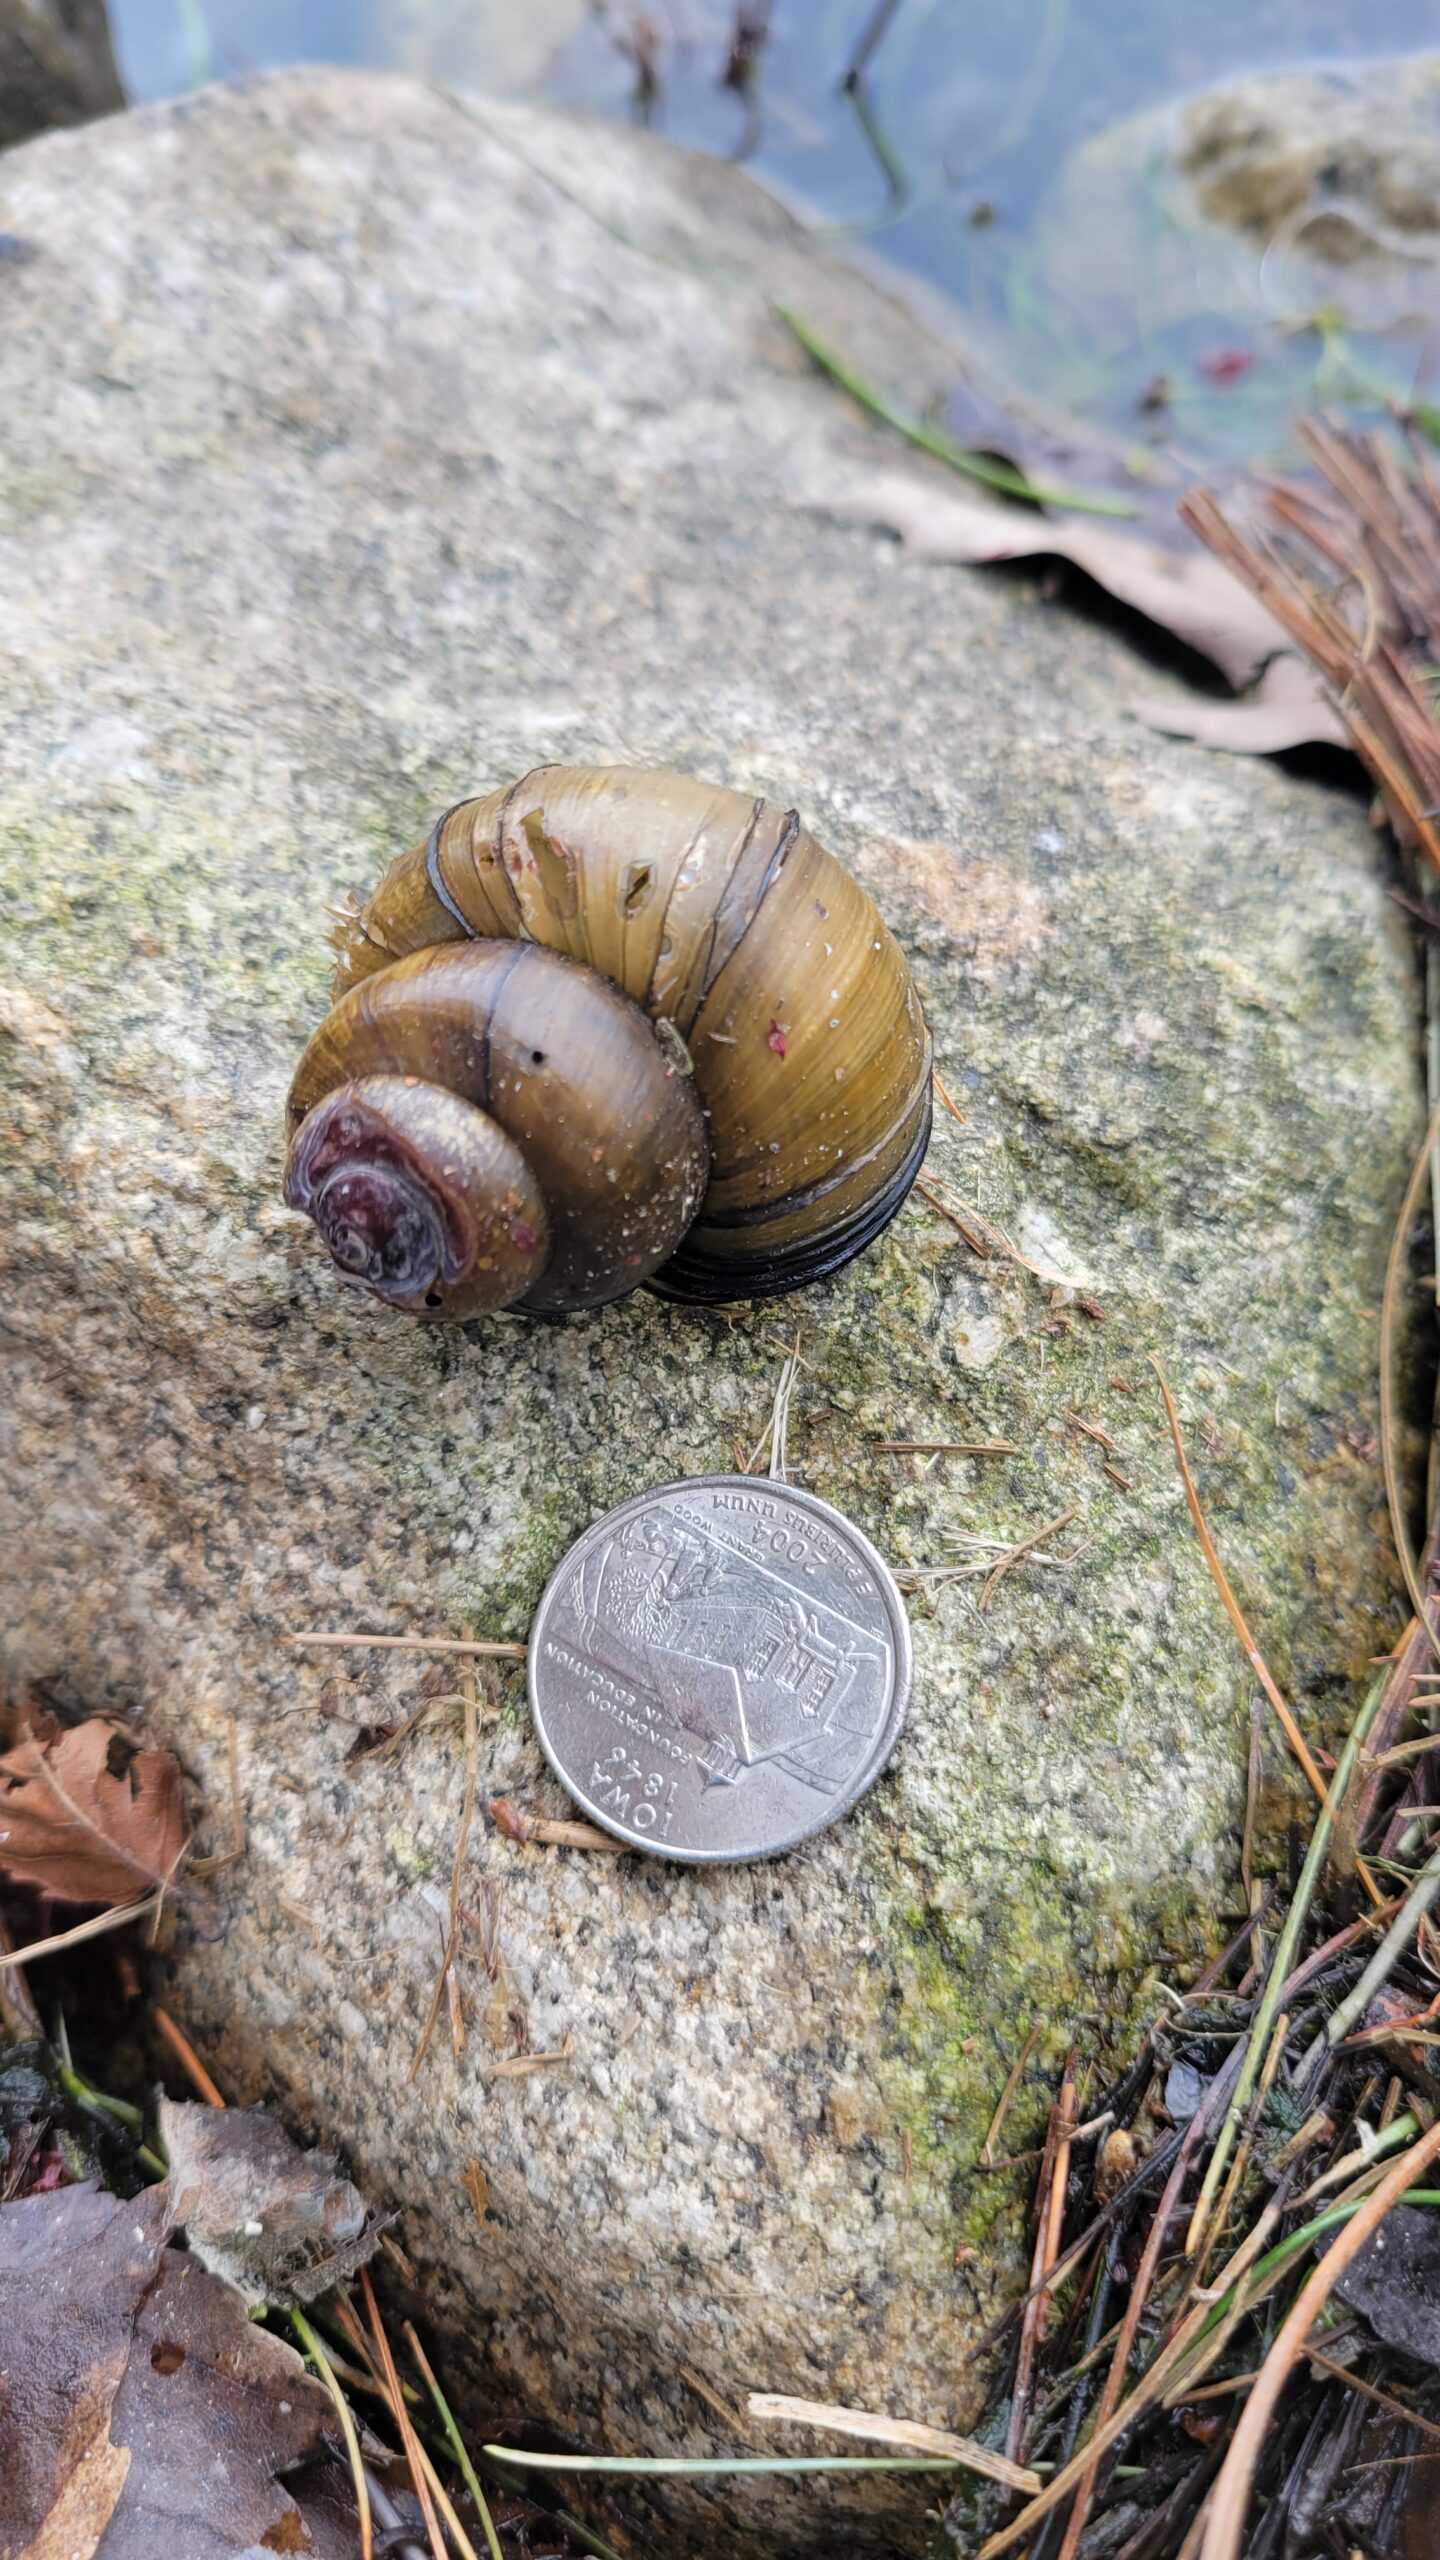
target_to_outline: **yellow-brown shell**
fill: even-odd
[[[292,1128],[340,1078],[384,1071],[370,1018],[386,978],[431,965],[414,959],[468,943],[537,945],[610,981],[650,1020],[667,1061],[691,1069],[708,1139],[709,1175],[694,1221],[654,1282],[670,1295],[732,1299],[793,1288],[844,1263],[894,1216],[924,1156],[930,1117],[930,1044],[906,960],[866,893],[789,810],[666,770],[550,767],[448,811],[426,840],[398,858],[341,935],[336,1010],[311,1042],[291,1093]],[[597,1060],[594,1106],[603,1144],[620,1137],[626,1098],[604,1089],[610,1070]],[[468,1090],[422,1041],[409,1071]]]

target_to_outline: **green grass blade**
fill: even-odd
[[[787,327],[818,368],[870,412],[922,450],[988,487],[1039,506],[1044,505],[1113,518],[1133,518],[1136,511],[1128,502],[1105,494],[1034,481],[1021,471],[968,450],[948,435],[901,409],[874,386],[860,377],[816,336],[807,323],[785,305],[771,303],[772,313]]]

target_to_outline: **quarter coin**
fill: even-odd
[[[530,1637],[527,1682],[539,1740],[558,1777],[588,1817],[634,1847],[677,1862],[722,1863],[777,1856],[846,1814],[887,1765],[904,1719],[912,1667],[908,1618],[891,1572],[868,1540],[834,1508],[810,1493],[762,1477],[713,1475],[669,1485],[621,1504],[581,1535],[546,1586]]]

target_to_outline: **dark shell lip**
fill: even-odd
[[[912,1148],[889,1182],[844,1222],[815,1237],[790,1244],[746,1264],[720,1262],[682,1247],[645,1285],[653,1293],[677,1302],[712,1304],[785,1295],[832,1276],[863,1251],[894,1221],[920,1172],[930,1143],[934,1100],[927,1085],[919,1128]]]

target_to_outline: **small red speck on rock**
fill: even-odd
[[[1227,347],[1208,351],[1198,359],[1198,369],[1207,381],[1218,387],[1227,387],[1243,379],[1255,365],[1256,357],[1252,352],[1239,347]]]
[[[770,1021],[767,1035],[767,1045],[782,1060],[786,1057],[788,1048],[788,1033],[773,1016]]]

